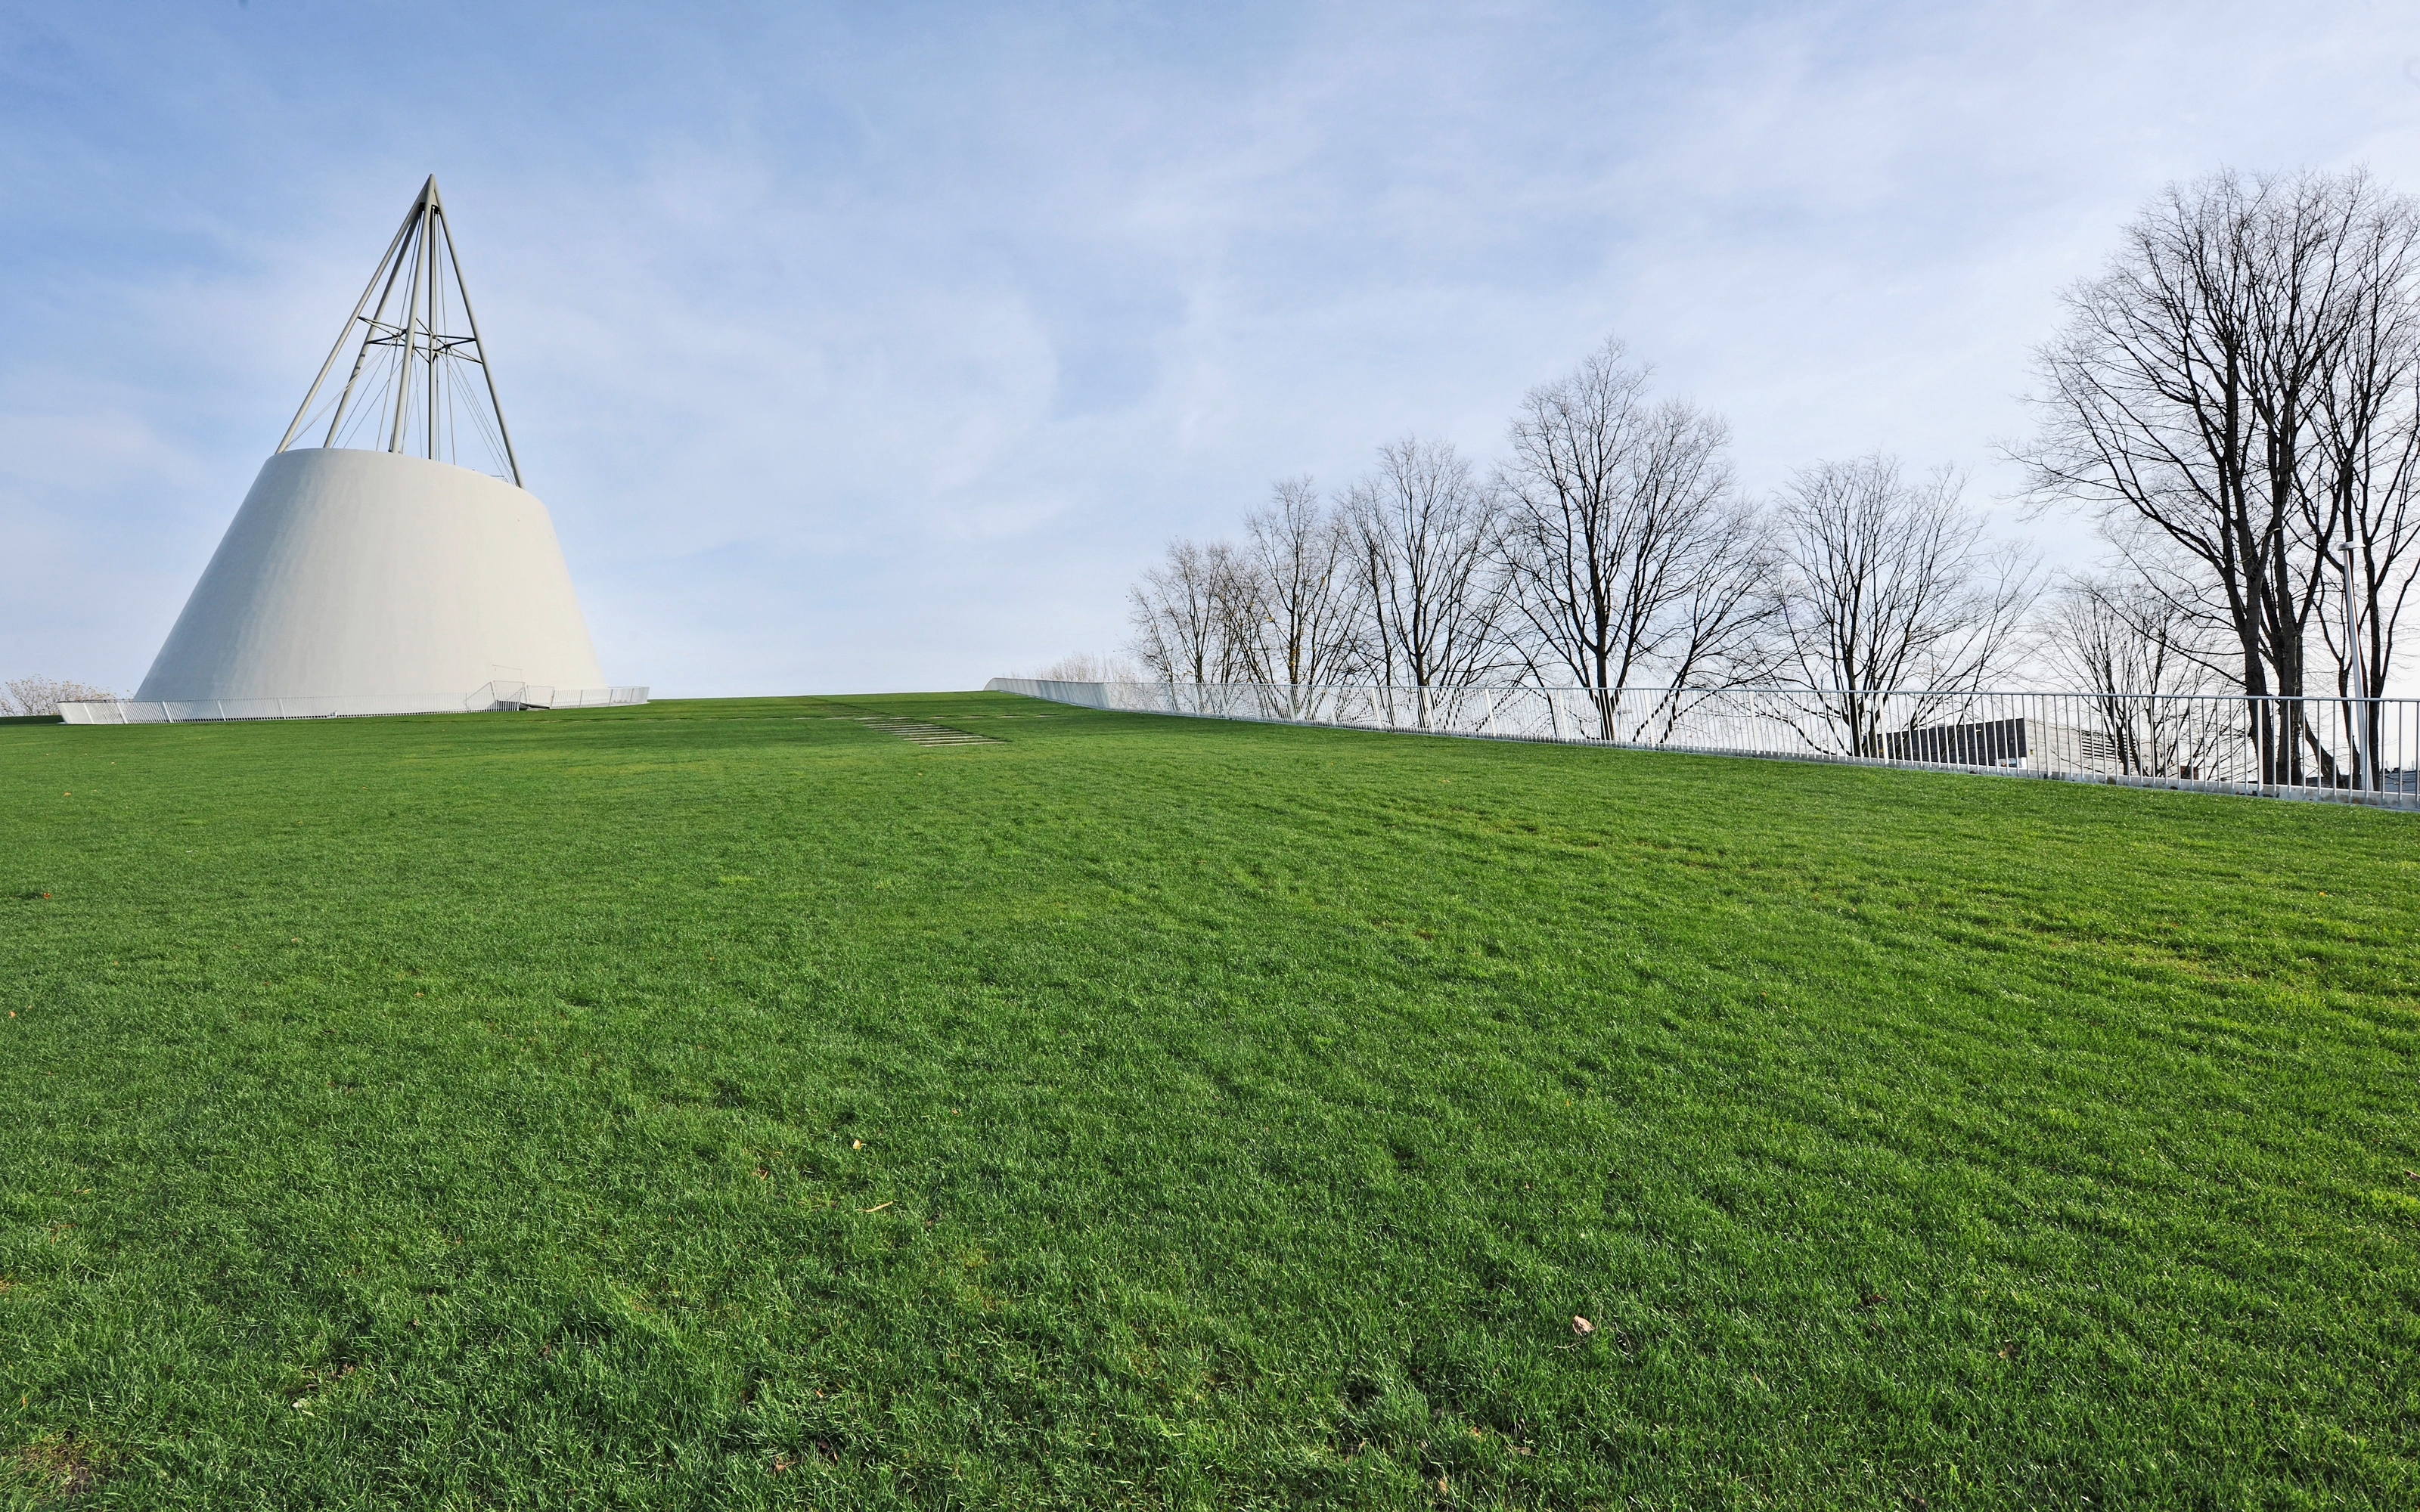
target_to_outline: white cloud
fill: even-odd
[[[0,666],[126,683],[138,676],[424,171],[444,181],[527,473],[553,509],[610,671],[674,693],[957,685],[1120,638],[1124,585],[1171,533],[1223,531],[1280,474],[1343,481],[1383,439],[1418,427],[1489,451],[1519,393],[1617,330],[1679,390],[1731,417],[1746,478],[1769,486],[1802,461],[1883,447],[1973,469],[1978,496],[2009,486],[1993,444],[2023,431],[2027,352],[2055,321],[2056,290],[2098,262],[2120,220],[2164,180],[2218,167],[2364,162],[2420,189],[2420,25],[2381,9],[2179,7],[1442,8],[727,9],[702,23],[646,8],[293,10],[265,4],[205,16],[181,7],[0,23],[0,159],[13,215],[0,267],[20,301],[0,317],[0,540],[84,588],[14,594],[0,609]],[[425,90],[379,91],[360,63],[454,38]]]

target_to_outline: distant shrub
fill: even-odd
[[[1079,653],[1064,657],[1035,674],[1038,680],[1078,682],[1132,682],[1140,680],[1140,671],[1125,657]]]
[[[54,716],[62,702],[106,701],[116,697],[110,690],[73,681],[34,675],[0,682],[0,717]]]

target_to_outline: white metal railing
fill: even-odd
[[[1607,692],[1571,687],[1486,687],[1447,689],[1353,685],[1076,683],[997,677],[986,688],[1102,709],[1740,755],[2001,772],[2073,779],[2420,808],[2420,700],[1991,691],[1628,688]]]
[[[427,694],[302,696],[275,698],[159,701],[113,700],[60,702],[57,709],[68,724],[112,725],[361,717],[387,715],[633,705],[648,702],[648,687],[561,688],[516,682],[493,682],[462,698],[448,700]]]

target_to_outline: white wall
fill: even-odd
[[[296,449],[267,460],[135,695],[141,701],[426,695],[435,707],[456,707],[472,691],[497,680],[582,688],[606,687],[548,511],[535,496],[500,480],[446,463],[382,451]]]

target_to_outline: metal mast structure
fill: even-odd
[[[473,466],[524,486],[434,175],[427,178],[384,254],[276,450],[286,452],[327,416],[318,446],[386,451]],[[343,387],[327,402],[319,398],[340,357],[349,348],[355,354]],[[468,334],[453,332],[458,315]]]

